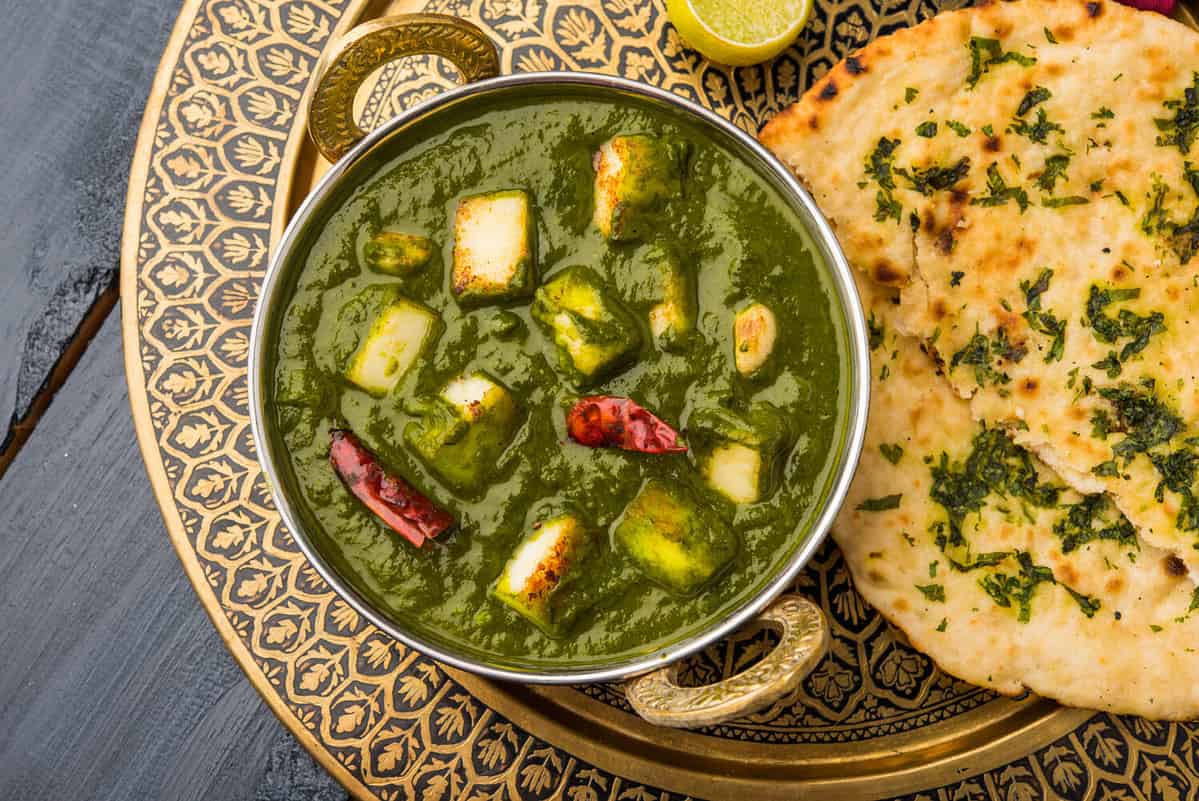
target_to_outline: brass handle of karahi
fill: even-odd
[[[360,87],[376,69],[386,63],[405,56],[418,55],[436,55],[446,58],[458,68],[464,84],[497,76],[500,72],[499,54],[493,42],[479,27],[460,19],[442,14],[405,14],[385,17],[359,25],[336,42],[325,52],[317,66],[315,85],[308,106],[308,132],[323,157],[331,162],[337,161],[368,133],[358,126],[353,113],[354,99]]]
[[[827,651],[830,630],[820,608],[803,597],[791,594],[779,597],[749,625],[768,625],[779,632],[780,642],[771,652],[750,668],[714,684],[697,687],[682,687],[677,682],[679,666],[677,662],[627,682],[625,686],[626,698],[636,713],[652,724],[681,728],[695,728],[724,722],[762,709],[772,704],[794,689]]]

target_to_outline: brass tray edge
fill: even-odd
[[[121,330],[130,407],[142,459],[169,537],[200,603],[238,665],[272,712],[322,767],[357,798],[370,801],[375,795],[331,755],[292,713],[264,679],[251,654],[228,621],[188,545],[186,534],[171,492],[153,428],[137,344],[140,340],[137,309],[137,257],[144,189],[148,179],[150,157],[154,148],[155,131],[173,77],[171,67],[176,64],[204,0],[185,0],[160,60],[144,110],[134,150],[127,192],[122,235],[120,266]],[[372,0],[353,0],[331,35],[339,35],[354,25]],[[295,151],[280,162],[280,188],[289,191],[299,147],[293,147],[294,131],[285,145]],[[274,241],[276,233],[273,223],[270,236]]]

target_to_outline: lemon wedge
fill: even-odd
[[[667,0],[667,15],[687,45],[697,50],[712,61],[733,66],[745,66],[769,60],[783,51],[795,40],[808,19],[812,6],[812,0]]]

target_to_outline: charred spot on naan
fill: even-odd
[[[953,251],[955,242],[952,228],[946,228],[937,235],[935,241],[937,247],[943,254],[948,255]]]
[[[1078,583],[1081,577],[1075,567],[1070,561],[1063,561],[1055,571],[1055,578],[1067,584],[1073,585]]]
[[[908,279],[908,274],[888,261],[884,260],[880,260],[873,265],[871,272],[873,279],[878,283],[889,286],[901,286]]]
[[[929,314],[933,320],[938,321],[945,319],[949,314],[950,308],[943,296],[938,295],[932,299],[929,308]]]

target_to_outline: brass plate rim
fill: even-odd
[[[645,783],[669,786],[671,790],[701,797],[750,797],[767,801],[803,798],[834,798],[840,801],[869,801],[928,789],[928,782],[919,780],[924,771],[934,771],[946,779],[981,773],[1020,758],[1072,732],[1096,714],[1093,710],[1073,709],[1031,696],[1025,702],[1002,698],[994,702],[1014,704],[1008,716],[980,723],[967,735],[977,742],[966,750],[953,748],[961,733],[949,730],[949,726],[971,716],[982,718],[981,707],[949,722],[934,724],[896,737],[906,743],[921,743],[917,750],[930,758],[900,770],[880,772],[838,777],[827,775],[835,767],[888,762],[887,758],[864,759],[868,743],[841,743],[841,757],[812,760],[813,752],[822,747],[803,744],[770,746],[778,755],[765,758],[751,752],[758,744],[720,739],[721,758],[711,758],[712,747],[696,748],[696,744],[713,738],[701,733],[657,728],[629,714],[566,687],[504,684],[450,668],[453,677],[494,710],[563,749],[609,771]],[[781,767],[795,768],[794,759],[806,760],[795,776],[764,781],[751,774]],[[910,761],[913,751],[897,749],[890,759]],[[646,748],[662,754],[655,760],[638,756]],[[1018,726],[1004,729],[1010,720],[1023,716],[1030,718]],[[929,742],[927,731],[942,727],[946,729]],[[600,730],[602,737],[580,735],[579,731]],[[623,749],[612,746],[620,740],[633,747]],[[990,740],[982,739],[998,728],[1002,730]],[[694,768],[703,763],[715,769],[703,771]]]
[[[370,801],[376,797],[365,783],[356,778],[288,709],[282,697],[275,693],[223,612],[218,599],[206,581],[195,555],[190,549],[179,512],[173,498],[154,431],[139,354],[140,334],[137,310],[137,253],[144,191],[155,146],[156,124],[163,110],[173,77],[171,68],[177,63],[205,0],[184,0],[155,73],[139,127],[127,188],[120,261],[121,330],[130,410],[143,463],[171,543],[199,602],[244,675],[270,709],[311,756],[345,788],[357,798]],[[292,177],[302,141],[295,133],[307,133],[304,125],[290,133],[284,148],[291,154],[281,159],[278,197],[290,197]],[[373,0],[350,0],[346,11],[331,34],[336,37],[357,23]],[[273,219],[269,235],[275,237]]]

